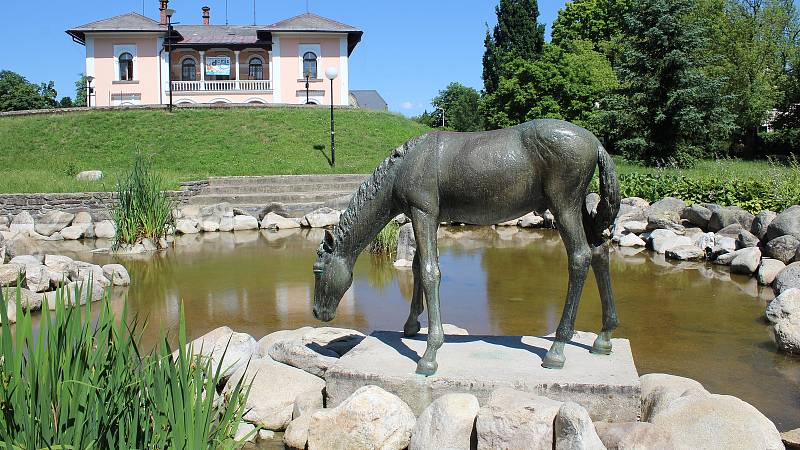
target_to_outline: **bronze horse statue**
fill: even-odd
[[[545,368],[560,369],[565,364],[564,345],[573,337],[576,312],[588,270],[592,266],[599,288],[603,313],[602,329],[593,345],[593,353],[607,354],[611,353],[611,335],[618,325],[609,271],[608,243],[603,233],[610,227],[620,208],[620,192],[614,163],[597,138],[590,132],[573,124],[557,120],[536,120],[506,129],[473,133],[434,132],[412,139],[395,150],[356,191],[333,233],[326,231],[313,270],[316,279],[313,312],[316,318],[326,322],[333,319],[339,302],[352,283],[352,270],[357,258],[388,222],[402,212],[411,219],[418,249],[413,261],[414,289],[409,316],[404,327],[404,336],[415,336],[420,330],[419,316],[423,311],[423,294],[427,305],[429,328],[426,351],[418,363],[416,373],[430,376],[437,371],[436,355],[444,340],[439,301],[440,272],[438,263],[437,232],[440,223],[445,222],[491,225],[517,218],[531,211],[543,211],[549,208],[554,215],[568,255],[569,281],[565,307],[553,343],[542,363]],[[598,166],[601,199],[594,213],[586,210],[585,199],[590,183]]]

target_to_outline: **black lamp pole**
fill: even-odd
[[[335,79],[331,78],[331,105],[330,109],[331,121],[331,166],[335,168],[335,138],[334,115],[334,80]]]
[[[167,49],[168,57],[168,72],[169,94],[169,104],[168,108],[169,112],[173,112],[173,97],[172,62],[171,54],[172,46],[172,38],[173,26],[171,21],[172,15],[176,12],[169,8],[166,12],[168,23]]]
[[[90,76],[87,76],[86,79],[87,96],[86,98],[87,104],[87,108],[91,108],[91,96],[94,90],[91,86],[92,80],[93,82],[94,77]]]
[[[306,71],[306,80],[305,84],[307,101],[306,100],[306,105],[310,104],[310,95],[309,91],[310,85],[310,73]]]

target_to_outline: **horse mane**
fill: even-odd
[[[371,176],[363,182],[353,196],[346,210],[341,213],[339,224],[335,229],[334,234],[337,243],[341,243],[345,239],[350,236],[354,229],[361,210],[383,190],[386,186],[387,182],[391,177],[388,176],[397,162],[403,159],[409,149],[414,147],[423,137],[415,137],[393,150],[390,156],[384,159],[374,171]]]

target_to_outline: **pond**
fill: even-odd
[[[702,263],[674,263],[643,249],[625,254],[617,248],[612,256],[612,274],[621,326],[615,336],[630,339],[638,373],[664,372],[696,379],[712,392],[740,397],[770,417],[781,431],[800,427],[800,359],[777,353],[762,315],[767,301],[773,297],[769,288],[760,288],[753,279],[729,274],[728,268]],[[188,335],[193,339],[223,324],[258,338],[273,331],[321,324],[312,317],[313,277],[311,269],[322,230],[295,230],[277,232],[214,233],[179,237],[173,250],[143,259],[117,258],[131,272],[132,284],[128,291],[130,311],[149,319],[147,343],[155,343],[161,328],[176,336],[182,302],[185,308]],[[547,230],[494,229],[486,227],[450,227],[440,230],[441,297],[443,321],[467,328],[471,334],[517,335],[540,335],[554,332],[561,314],[566,288],[566,254],[556,231]],[[336,320],[329,325],[356,329],[369,334],[372,330],[401,330],[409,310],[413,281],[411,270],[394,268],[391,261],[364,253],[355,266],[354,285],[340,305]],[[593,276],[588,277],[575,328],[596,332],[600,327],[601,307]],[[47,250],[102,264],[112,261],[110,255],[90,254],[77,248],[53,247]]]

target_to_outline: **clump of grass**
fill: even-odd
[[[144,239],[151,239],[157,246],[161,237],[165,237],[173,223],[172,211],[174,207],[174,201],[162,191],[164,184],[160,176],[152,172],[150,163],[143,153],[139,152],[136,156],[131,171],[124,176],[118,183],[118,202],[113,211],[116,227],[115,245],[128,244],[135,244]]]
[[[396,251],[398,240],[398,233],[400,226],[395,220],[392,220],[382,229],[369,246],[369,251],[372,253],[386,255],[393,255]]]
[[[18,321],[14,329],[8,324],[5,299],[0,291],[0,439],[8,448],[21,449],[57,448],[94,449],[138,448],[143,449],[231,449],[243,446],[233,439],[245,408],[245,399],[249,389],[238,382],[227,404],[215,405],[214,396],[222,371],[221,362],[215,369],[209,360],[197,360],[187,348],[183,314],[181,310],[178,356],[173,357],[166,338],[162,339],[159,346],[148,354],[140,354],[141,328],[136,320],[129,322],[126,305],[117,318],[110,307],[110,295],[106,293],[99,316],[93,319],[91,301],[84,307],[67,308],[63,305],[69,298],[81,298],[80,289],[57,296],[55,313],[49,315],[46,303],[35,333],[30,313],[21,313],[19,289],[17,291]]]

